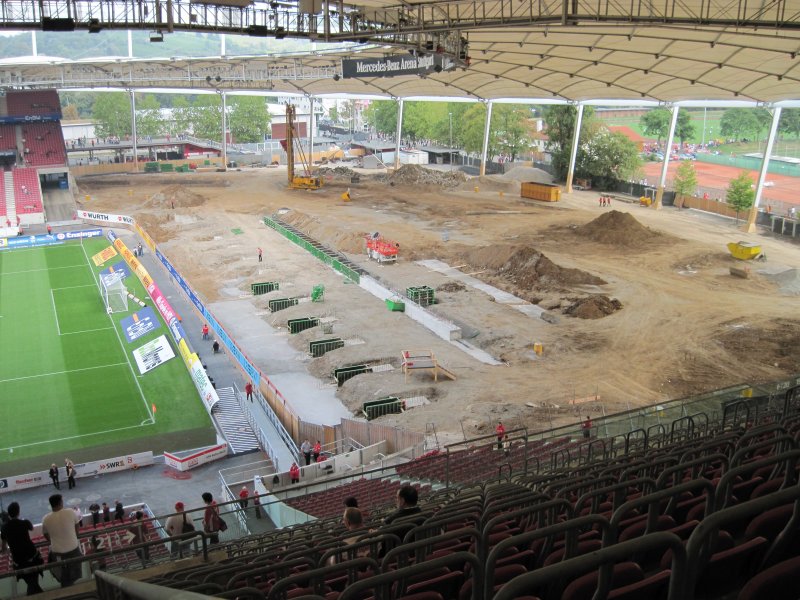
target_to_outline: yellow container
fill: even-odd
[[[732,242],[727,244],[727,248],[733,257],[740,260],[749,260],[754,258],[762,252],[760,245],[753,243],[741,241],[737,243]]]
[[[536,355],[541,356],[543,353],[543,347],[542,343],[536,342],[533,346],[534,351]]]
[[[474,186],[474,191],[475,193],[479,192],[479,186]]]

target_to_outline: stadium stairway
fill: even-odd
[[[230,387],[216,389],[220,401],[212,411],[212,415],[216,420],[233,453],[240,454],[256,451],[260,449],[257,438],[236,400],[234,388]]]
[[[6,213],[7,217],[11,222],[13,226],[16,222],[16,211],[13,176],[11,171],[5,171],[3,183],[4,187],[6,207]]]

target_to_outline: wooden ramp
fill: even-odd
[[[402,351],[402,369],[407,383],[409,371],[418,371],[429,372],[437,383],[440,374],[445,377],[455,381],[456,378],[455,374],[440,365],[432,351],[428,350],[422,351]]]

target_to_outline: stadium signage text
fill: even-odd
[[[342,60],[342,78],[375,77],[385,77],[422,74],[455,69],[455,63],[447,57],[439,54],[427,54],[424,56],[396,55],[380,58],[369,58],[349,60]]]
[[[226,456],[228,452],[228,445],[224,443],[212,446],[184,457],[180,457],[174,454],[165,451],[164,456],[166,464],[180,471],[185,471],[213,461]]]
[[[169,360],[176,356],[166,337],[162,335],[157,338],[148,342],[133,351],[133,355],[139,368],[140,374],[144,374],[154,369]]]
[[[154,463],[152,451],[109,458],[75,465],[76,477],[79,478],[114,472],[151,465]],[[0,480],[0,493],[11,492],[49,484],[49,476],[47,471],[33,473],[10,477]],[[61,472],[64,477],[62,467]]]
[[[66,232],[55,234],[48,234],[6,238],[0,238],[0,249],[26,248],[62,244],[65,240],[98,237],[102,236],[102,230],[98,229],[87,230]]]
[[[134,221],[132,217],[124,215],[120,215],[86,211],[78,210],[77,214],[79,218],[87,220],[99,221],[105,223],[111,223],[115,222],[133,225]]]

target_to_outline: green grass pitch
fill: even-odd
[[[0,464],[41,457],[41,469],[76,453],[85,458],[105,458],[148,448],[157,453],[191,446],[158,445],[215,441],[211,422],[173,343],[176,357],[141,376],[131,351],[163,334],[172,342],[167,327],[159,317],[160,327],[128,344],[119,321],[141,307],[129,300],[129,312],[107,314],[96,279],[99,270],[89,258],[110,244],[104,239],[91,239],[52,247],[0,251],[0,424]],[[136,275],[124,279],[130,292],[152,305]],[[123,258],[115,256],[106,263],[112,265]],[[182,438],[181,433],[193,429],[194,434]],[[153,419],[152,404],[157,410]]]

